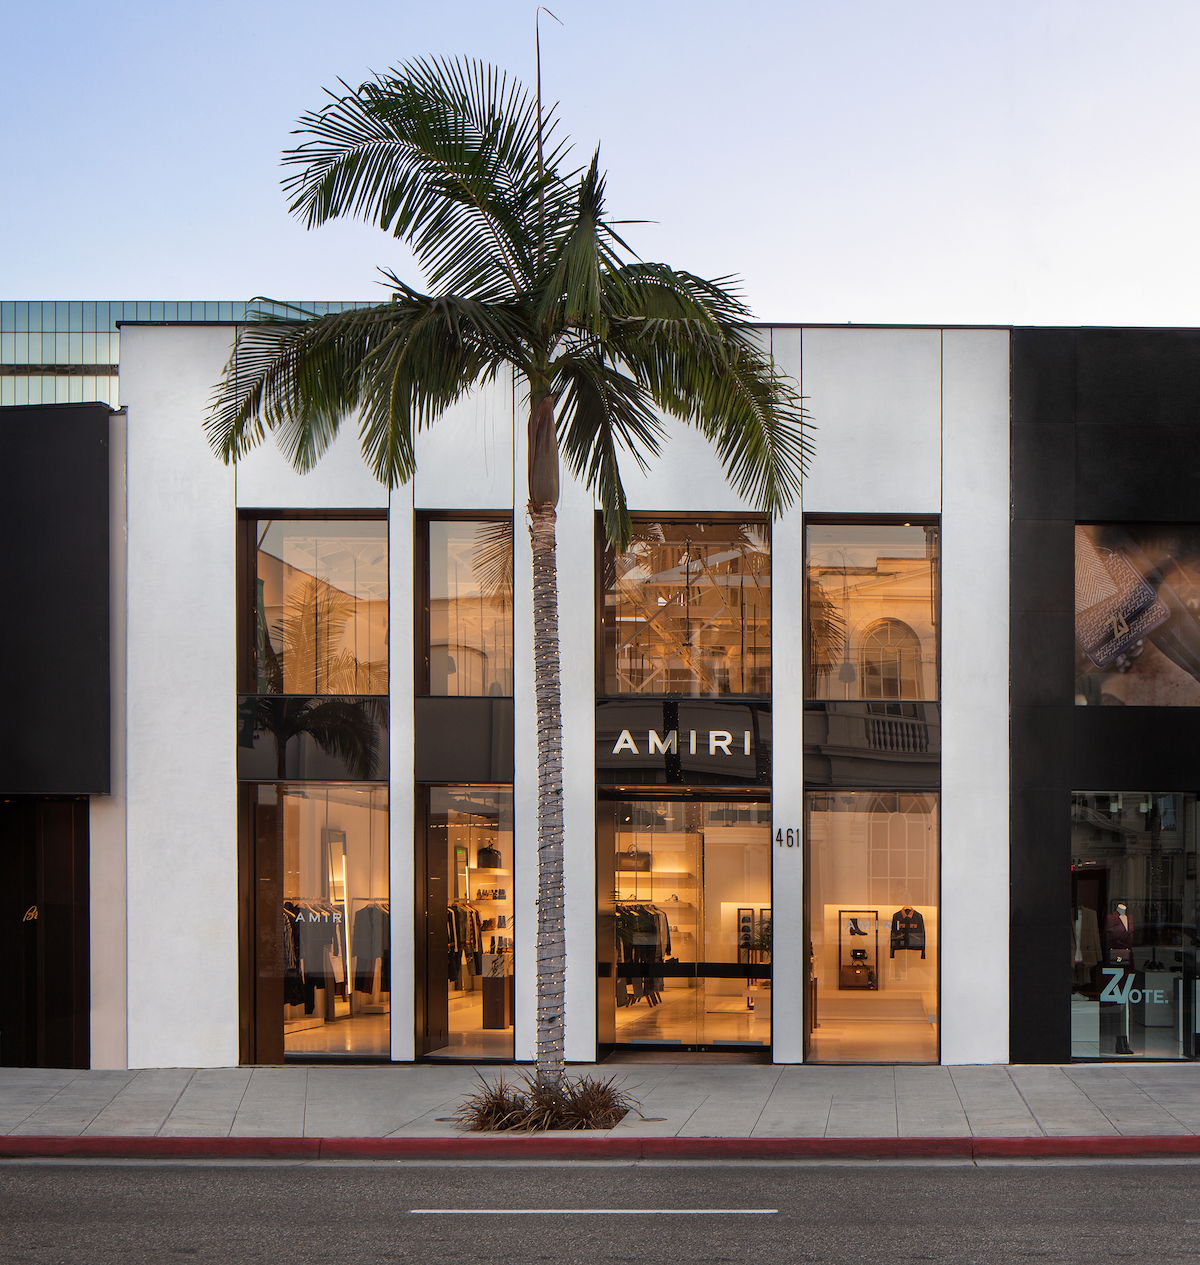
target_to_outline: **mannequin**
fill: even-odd
[[[1104,927],[1105,934],[1108,944],[1107,964],[1111,967],[1122,967],[1129,975],[1134,972],[1133,944],[1135,924],[1124,901],[1118,901],[1115,910],[1106,917]],[[1129,1020],[1128,1001],[1123,1005],[1122,1030],[1117,1039],[1115,1053],[1122,1055],[1130,1055],[1134,1053],[1129,1044]],[[1119,979],[1124,982],[1124,975]]]

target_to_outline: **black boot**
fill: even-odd
[[[857,935],[866,936],[868,933],[859,926],[858,918],[852,918],[849,923],[849,934],[852,936]]]
[[[1118,1037],[1115,1052],[1118,1055],[1132,1055],[1135,1054],[1129,1044],[1127,1036],[1123,1035]]]

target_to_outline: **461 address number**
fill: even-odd
[[[786,831],[782,828],[778,828],[776,835],[776,840],[777,846],[791,848],[800,846],[801,840],[801,831],[797,828],[787,828]]]

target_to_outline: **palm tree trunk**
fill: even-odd
[[[538,750],[538,845],[539,879],[537,951],[537,1031],[536,1064],[539,1077],[560,1080],[564,1069],[565,930],[564,926],[562,744],[555,523],[556,516],[553,505],[529,505],[533,559],[534,637],[534,663]]]

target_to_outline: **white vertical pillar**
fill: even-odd
[[[946,1064],[1006,1062],[1008,1057],[1009,827],[1009,687],[1008,683],[1010,472],[1009,333],[1004,330],[947,330],[943,332],[942,729],[942,890],[941,894],[942,1060]]]
[[[414,536],[415,532],[414,489],[411,484],[393,490],[389,499],[389,648],[390,755],[389,794],[391,974],[391,1057],[394,1062],[413,1060],[416,1056],[415,1041],[415,852],[414,636]]]
[[[797,1063],[803,1060],[807,946],[804,942],[803,907],[803,832],[804,556],[801,505],[797,504],[772,526],[772,855],[773,859],[772,924],[772,1046],[774,1063]],[[794,329],[772,330],[773,354],[777,367],[799,382],[801,377],[801,331]],[[794,847],[787,847],[788,830],[793,832]],[[783,845],[776,844],[776,833],[782,831]]]
[[[89,798],[90,950],[90,1066],[95,1069],[119,1069],[127,1067],[126,765],[125,684],[126,588],[126,415],[122,412],[111,415],[109,430],[110,685],[111,794]]]

